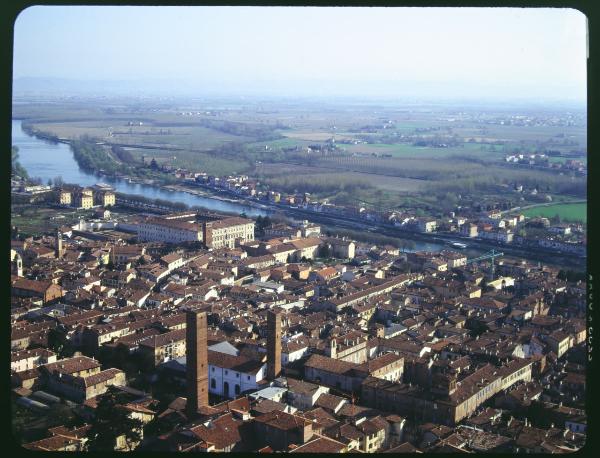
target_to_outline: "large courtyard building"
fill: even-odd
[[[204,218],[193,212],[174,214],[165,216],[148,218],[136,225],[137,238],[142,241],[173,243],[192,242],[203,242],[208,249],[235,248],[239,243],[254,240],[254,221],[242,217]]]
[[[166,219],[159,216],[154,218],[150,218],[140,223],[137,228],[137,236],[140,241],[146,241],[172,243],[193,242],[202,241],[202,236],[201,225],[197,222],[175,219]]]

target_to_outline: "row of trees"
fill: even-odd
[[[103,170],[108,173],[129,173],[129,167],[125,167],[113,160],[101,145],[97,145],[88,139],[83,139],[72,142],[71,146],[74,154],[74,157],[80,167],[85,170],[94,171]]]
[[[342,175],[330,174],[321,174],[317,175],[301,175],[299,176],[291,175],[280,177],[270,178],[266,180],[268,185],[274,190],[292,193],[297,191],[321,194],[341,192],[353,193],[361,189],[370,189],[374,187],[366,180]]]
[[[242,122],[238,122],[219,120],[202,119],[200,125],[229,134],[239,136],[250,137],[260,141],[272,140],[282,137],[275,132],[275,129],[281,129],[285,127],[281,124],[276,125],[254,124]]]
[[[123,199],[128,200],[149,204],[155,205],[168,208],[171,208],[179,211],[188,209],[189,207],[185,203],[179,202],[175,202],[158,198],[154,199],[138,195],[120,194]]]
[[[58,136],[52,133],[42,131],[36,128],[31,124],[27,122],[22,122],[22,130],[29,135],[34,136],[41,139],[46,140],[52,143],[57,143],[59,139]]]
[[[137,162],[131,152],[119,146],[115,146],[113,145],[111,149],[112,153],[121,161],[127,164],[133,164]]]

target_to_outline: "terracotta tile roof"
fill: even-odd
[[[318,437],[292,450],[290,453],[340,453],[346,448],[345,444],[325,436],[318,436]]]
[[[43,356],[43,357],[48,357],[56,354],[48,349],[42,348],[36,348],[34,349],[24,350],[16,352],[11,353],[11,362],[14,362],[29,358]]]
[[[319,397],[315,403],[315,406],[323,408],[329,410],[334,411],[343,403],[348,402],[348,400],[342,397],[334,395],[327,393],[322,393]]]
[[[290,377],[286,378],[287,384],[288,389],[294,393],[305,394],[311,394],[315,392],[315,391],[319,389],[319,385],[304,381],[295,379]]]
[[[399,362],[401,366],[405,357],[392,353],[387,353],[383,355],[368,361],[362,364],[355,369],[360,370],[370,374],[383,368],[394,363]]]
[[[289,242],[291,244],[297,249],[301,250],[302,249],[318,246],[322,243],[321,239],[314,237],[307,237],[309,238],[296,239]]]
[[[267,424],[272,427],[285,431],[292,430],[298,428],[303,428],[311,424],[310,421],[300,416],[279,411],[274,411],[262,415],[254,419],[255,422]]]
[[[174,253],[166,255],[162,257],[161,256],[161,260],[168,264],[179,260],[182,259],[182,256],[178,254]]]
[[[268,399],[262,399],[251,409],[259,414],[266,414],[275,411],[284,411],[288,406],[284,403],[275,401]]]
[[[111,368],[100,372],[83,378],[84,383],[86,387],[94,386],[100,383],[105,382],[114,378],[119,374],[124,372],[120,370],[115,368]]]
[[[64,374],[71,374],[82,371],[91,369],[100,368],[101,364],[97,361],[91,358],[82,356],[75,357],[64,359],[41,366],[49,373],[57,372]]]
[[[212,223],[212,229],[218,229],[227,228],[235,226],[250,224],[250,223],[254,224],[254,221],[252,220],[240,217],[229,217],[216,221]]]
[[[273,254],[290,252],[288,253],[291,253],[297,250],[296,249],[293,245],[286,243],[271,247],[266,251]]]
[[[41,294],[45,293],[53,284],[51,281],[42,281],[32,280],[20,277],[12,284],[12,287],[28,291],[32,291],[36,293]]]
[[[305,364],[305,368],[306,367],[312,368],[327,372],[339,374],[348,374],[358,366],[353,363],[331,358],[317,354],[314,354],[309,357]]]
[[[264,364],[264,363],[242,356],[235,356],[213,351],[208,351],[208,363],[216,367],[224,368],[235,371],[248,374],[254,374],[258,372]]]
[[[185,341],[186,337],[186,329],[178,329],[162,334],[154,335],[147,338],[140,342],[138,345],[151,348],[159,348],[166,345],[176,342]]]
[[[80,442],[78,441],[80,440],[68,438],[60,435],[56,435],[37,441],[25,444],[22,446],[26,449],[37,451],[60,451],[65,450],[65,448],[69,446],[73,446]]]
[[[390,449],[384,451],[381,453],[423,453],[407,441],[403,443]]]
[[[190,431],[197,437],[209,445],[214,445],[217,450],[221,450],[233,445],[241,441],[240,428],[242,421],[236,420],[229,413],[210,421],[207,425],[203,424],[190,428]]]
[[[364,433],[360,431],[357,427],[351,424],[345,424],[340,427],[339,432],[342,437],[352,440],[359,441],[364,438]]]

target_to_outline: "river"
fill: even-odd
[[[176,202],[181,202],[191,206],[197,206],[218,212],[237,213],[245,213],[250,216],[268,215],[269,211],[242,204],[205,197],[179,191],[168,191],[155,186],[133,183],[120,179],[113,179],[81,170],[74,158],[70,146],[63,143],[52,143],[26,134],[21,127],[21,121],[12,119],[12,145],[19,147],[19,160],[31,177],[40,177],[44,184],[50,179],[61,176],[65,183],[76,184],[83,186],[91,186],[100,182],[106,182],[122,193],[141,196],[152,199],[161,199]]]
[[[197,206],[218,212],[235,213],[243,213],[255,217],[261,215],[271,214],[270,210],[264,210],[250,206],[192,194],[179,191],[168,191],[156,186],[133,183],[120,179],[113,179],[84,171],[78,165],[74,158],[70,145],[63,143],[52,143],[27,134],[22,129],[21,120],[12,119],[12,145],[19,147],[19,160],[31,177],[39,177],[44,183],[59,176],[67,183],[88,186],[101,182],[109,183],[117,191],[122,193],[141,196],[152,199],[162,199],[174,202],[181,202],[191,206]],[[414,241],[414,250],[438,251],[446,247],[442,244],[418,241]]]

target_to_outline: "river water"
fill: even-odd
[[[250,216],[267,215],[270,211],[258,209],[254,207],[191,194],[179,191],[171,191],[155,186],[133,183],[120,179],[113,179],[103,176],[98,176],[80,169],[74,158],[69,145],[62,143],[55,144],[26,134],[22,129],[20,120],[12,120],[12,145],[19,147],[19,160],[31,177],[39,177],[45,185],[49,179],[61,176],[65,183],[76,184],[83,186],[91,186],[100,182],[105,182],[114,187],[116,191],[123,193],[142,196],[152,199],[161,199],[176,202],[181,202],[191,206],[197,206],[218,212],[238,213],[245,213]]]
[[[250,216],[268,215],[272,212],[245,205],[202,196],[198,196],[179,191],[169,191],[156,186],[132,183],[121,179],[113,179],[103,176],[98,176],[80,169],[68,144],[60,143],[53,143],[28,135],[22,130],[21,121],[12,119],[12,145],[19,147],[19,160],[31,177],[39,177],[44,184],[59,176],[67,183],[85,186],[91,186],[100,182],[106,182],[122,193],[141,196],[152,199],[161,199],[176,202],[181,202],[191,206],[197,206],[218,212],[237,213],[244,213]],[[414,250],[438,251],[444,248],[443,244],[414,241]]]

